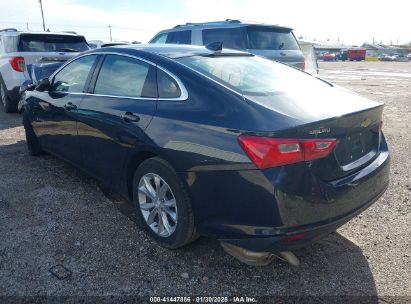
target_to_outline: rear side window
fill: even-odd
[[[20,40],[18,49],[22,52],[80,52],[88,50],[89,48],[83,36],[54,35],[36,34],[26,34],[20,36]]]
[[[246,37],[245,32],[243,28],[220,28],[218,29],[207,29],[202,31],[203,39],[203,44],[206,45],[213,42],[223,42],[223,48],[240,49],[246,49]]]
[[[170,32],[168,35],[166,43],[179,44],[191,44],[191,31],[189,30],[185,30],[187,31],[182,31]]]
[[[162,33],[164,34],[161,34],[155,37],[150,43],[166,43],[167,41],[168,34],[166,33]]]
[[[299,50],[298,44],[294,36],[290,30],[286,29],[272,29],[260,27],[251,27],[247,29],[248,44],[246,48],[251,49],[274,50]]]
[[[84,89],[89,74],[95,62],[97,55],[88,55],[75,60],[70,63],[57,73],[53,80],[52,91],[61,92],[82,93]]]
[[[159,98],[179,98],[181,95],[181,90],[178,85],[178,84],[175,79],[174,79],[169,75],[160,69],[157,69],[157,78],[158,90]]]
[[[4,51],[7,53],[17,52],[18,36],[3,36]]]
[[[98,76],[95,87],[94,92],[96,94],[127,97],[157,97],[155,85],[155,68],[149,64],[140,60],[124,56],[114,55],[107,55],[104,61]]]

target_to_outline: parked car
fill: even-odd
[[[380,61],[395,61],[395,57],[396,58],[394,54],[382,54],[378,57]]]
[[[335,53],[324,53],[322,57],[323,61],[338,61],[338,58]]]
[[[401,54],[397,54],[395,55],[394,56],[393,61],[402,62],[408,62],[409,60],[409,58],[405,55]]]
[[[77,55],[81,52],[89,49],[88,45],[84,37],[79,35],[67,33],[33,32],[22,32],[15,29],[0,30],[0,95],[2,103],[6,112],[16,112],[19,99],[19,91],[22,84],[30,80],[30,76],[26,71],[26,67],[31,64],[60,61],[64,61]]]
[[[222,42],[224,48],[240,50],[244,50],[253,54],[261,56],[288,64],[304,70],[305,66],[304,56],[293,33],[291,28],[282,26],[261,24],[248,23],[237,20],[228,19],[223,21],[200,23],[189,23],[182,25],[178,25],[171,29],[161,31],[150,40],[150,43],[165,43],[182,44],[205,45],[215,42]]]
[[[203,235],[223,241],[226,248],[242,248],[241,252],[283,252],[303,246],[332,232],[375,202],[384,192],[388,184],[390,155],[381,127],[383,105],[351,93],[299,70],[241,51],[177,45],[138,45],[98,49],[86,52],[62,66],[48,79],[42,80],[34,90],[26,92],[23,116],[28,148],[32,155],[38,155],[45,151],[62,158],[87,172],[134,204],[138,223],[161,245],[168,248],[179,248]]]

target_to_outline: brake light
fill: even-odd
[[[25,61],[23,57],[19,56],[20,57],[13,57],[9,60],[10,64],[13,69],[14,70],[18,72],[24,72],[25,66]]]
[[[254,164],[260,169],[281,166],[305,161],[309,161],[325,157],[331,152],[337,143],[337,139],[293,139],[273,138],[253,136],[244,135],[240,135],[238,139],[240,145]]]

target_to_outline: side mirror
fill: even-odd
[[[35,89],[38,91],[42,92],[50,89],[51,87],[51,86],[50,82],[48,78],[43,78],[45,79],[41,79],[38,83]]]

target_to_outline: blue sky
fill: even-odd
[[[411,0],[393,0],[383,3],[372,0],[346,0],[342,1],[321,0],[301,1],[249,0],[151,0],[143,1],[73,0],[43,0],[46,24],[51,31],[75,31],[84,35],[89,40],[97,39],[109,41],[108,25],[112,26],[113,40],[119,41],[123,40],[146,42],[159,31],[183,23],[222,20],[229,18],[247,20],[271,24],[281,24],[293,27],[297,36],[301,35],[308,40],[316,40],[324,43],[338,41],[349,44],[360,44],[364,42],[381,41],[387,44],[406,43],[411,42],[411,20],[409,16],[411,11]],[[0,28],[15,27],[20,29],[41,30],[41,18],[38,0],[0,0]]]

